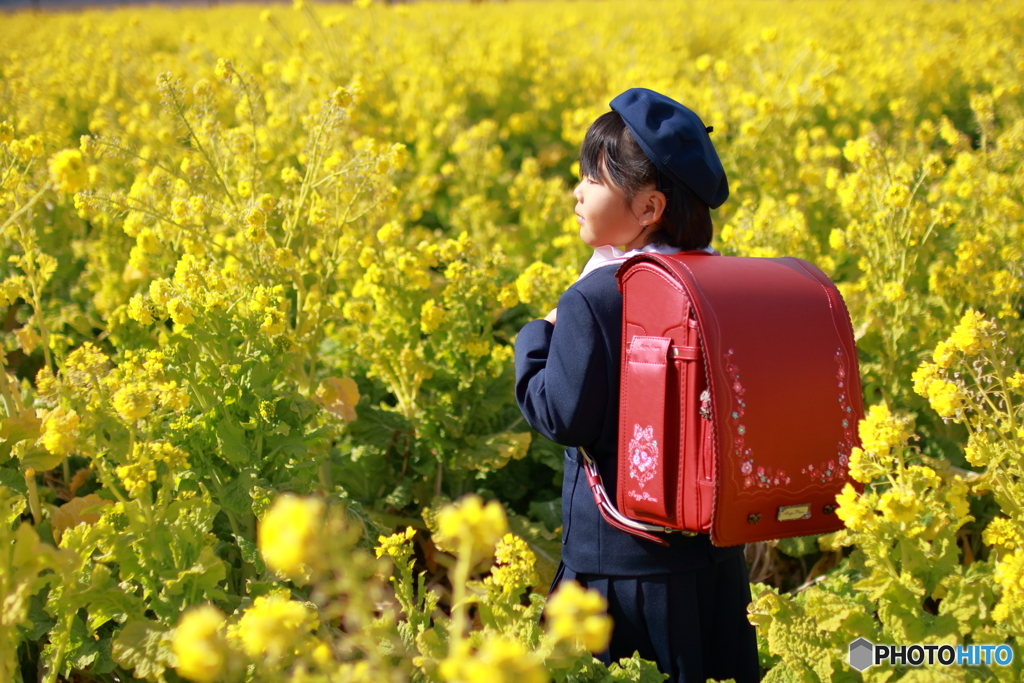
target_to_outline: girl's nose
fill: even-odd
[[[581,180],[574,189],[573,192],[574,197],[576,198],[578,202],[583,202],[583,196],[582,191],[583,181]]]

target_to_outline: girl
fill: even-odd
[[[546,318],[525,324],[516,340],[516,398],[529,425],[551,440],[566,445],[562,500],[562,559],[552,589],[562,580],[574,580],[605,595],[615,624],[608,650],[598,655],[606,664],[639,651],[643,658],[654,661],[673,683],[704,683],[708,677],[750,683],[760,680],[755,635],[745,611],[751,599],[743,547],[713,547],[708,536],[668,535],[669,546],[661,546],[618,530],[603,521],[587,483],[576,446],[585,446],[598,465],[611,500],[615,500],[622,305],[613,268],[641,250],[668,254],[691,249],[711,250],[712,227],[709,208],[717,208],[728,196],[727,180],[706,128],[693,112],[673,100],[650,90],[632,88],[611,101],[612,111],[601,116],[589,127],[580,154],[581,181],[574,192],[581,239],[595,250],[578,281],[566,291]]]

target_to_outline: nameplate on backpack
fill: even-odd
[[[810,518],[810,504],[800,505],[782,506],[778,508],[777,521],[790,521]]]

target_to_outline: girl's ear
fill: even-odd
[[[640,191],[634,199],[634,211],[640,223],[644,225],[653,225],[659,222],[665,210],[667,203],[664,193],[653,188]]]

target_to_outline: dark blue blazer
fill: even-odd
[[[616,500],[616,486],[622,310],[622,297],[615,278],[616,266],[602,266],[569,288],[559,299],[556,326],[539,319],[524,325],[515,341],[516,399],[527,423],[547,438],[566,447],[562,494],[563,562],[575,572],[620,576],[639,576],[697,569],[740,555],[744,546],[716,548],[706,534],[693,537],[669,534],[670,545],[666,548],[615,529],[603,520],[591,494],[576,446],[585,446],[597,463],[611,500]]]

